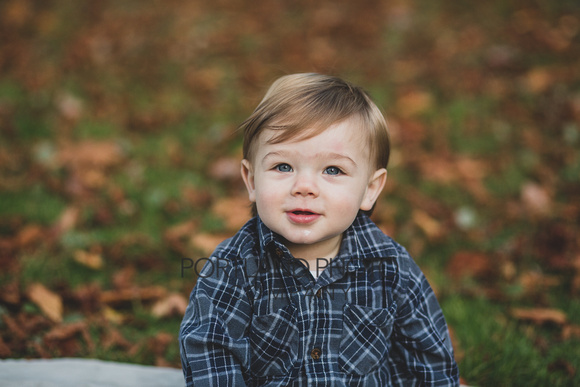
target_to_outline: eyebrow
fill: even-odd
[[[321,158],[335,160],[339,160],[348,162],[357,168],[357,163],[351,158],[345,155],[339,153],[331,152],[322,152],[316,154],[315,158]],[[262,162],[263,163],[270,157],[278,156],[281,157],[288,157],[290,156],[289,152],[281,151],[274,151],[268,153],[263,157]]]

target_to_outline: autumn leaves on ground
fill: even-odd
[[[180,367],[176,332],[195,278],[194,268],[182,269],[182,258],[195,260],[208,255],[220,240],[231,235],[249,218],[248,201],[239,177],[240,137],[234,128],[250,113],[271,80],[285,73],[310,71],[337,74],[365,87],[387,114],[393,145],[388,184],[373,216],[382,229],[407,246],[434,286],[451,329],[463,380],[472,385],[580,385],[580,252],[578,240],[580,213],[580,9],[575,1],[416,1],[258,1],[115,1],[7,0],[0,3],[0,358],[84,357]]]

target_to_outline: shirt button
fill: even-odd
[[[282,250],[280,248],[276,248],[275,252],[278,257],[281,257],[283,254]]]
[[[315,349],[312,349],[311,354],[312,359],[316,360],[320,359],[322,353],[321,349],[317,348],[313,348]]]

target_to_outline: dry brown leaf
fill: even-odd
[[[556,277],[552,276],[548,276],[538,272],[533,271],[529,271],[524,273],[519,277],[519,281],[523,288],[526,293],[528,294],[545,292],[547,288],[559,285],[561,280]]]
[[[151,312],[155,317],[160,318],[171,316],[173,315],[178,316],[183,316],[185,313],[188,304],[188,300],[182,295],[177,293],[171,293],[166,297],[156,302],[153,306]]]
[[[64,325],[60,325],[55,327],[50,331],[44,335],[44,342],[49,349],[54,350],[58,350],[61,356],[73,356],[79,352],[80,348],[80,343],[77,337],[80,334],[85,341],[89,351],[93,351],[95,346],[95,345],[90,336],[86,322],[80,320],[79,322],[71,323]]]
[[[541,325],[547,323],[551,323],[559,325],[565,324],[567,320],[567,315],[562,311],[558,309],[544,308],[537,308],[527,309],[519,308],[515,308],[511,310],[512,316],[520,320],[525,320],[530,321],[536,324]]]
[[[103,309],[103,315],[106,320],[113,323],[118,325],[123,323],[125,319],[125,316],[112,308],[107,306],[106,305]]]
[[[103,187],[107,183],[107,178],[104,173],[101,169],[90,167],[92,168],[86,168],[79,172],[79,179],[85,187],[95,189]]]
[[[454,164],[446,160],[440,158],[434,157],[428,157],[421,160],[420,168],[422,174],[426,179],[442,183],[449,183],[456,180],[458,175],[457,170]]]
[[[485,162],[465,157],[461,157],[456,160],[457,169],[461,175],[465,179],[473,179],[480,180],[486,177],[487,173],[487,167]]]
[[[39,283],[34,283],[28,287],[27,295],[32,302],[35,303],[48,318],[55,322],[62,322],[63,307],[62,300],[60,296],[46,288],[45,286]]]
[[[88,140],[83,142],[66,144],[59,150],[58,159],[61,164],[70,166],[76,168],[84,168],[88,167],[105,168],[118,164],[122,159],[122,155],[121,148],[114,142],[109,142],[103,141],[101,142]]]
[[[535,68],[530,71],[526,74],[524,82],[526,87],[531,93],[536,94],[541,93],[547,89],[551,85],[553,80],[551,73],[547,69],[543,68]]]
[[[149,350],[156,355],[160,356],[164,355],[164,354],[168,347],[170,343],[175,341],[177,339],[172,335],[165,332],[160,332],[156,335],[148,340],[147,346]]]
[[[0,300],[8,304],[17,305],[20,301],[20,290],[18,282],[13,282],[0,286]]]
[[[446,269],[447,274],[451,277],[458,279],[464,277],[469,277],[482,278],[492,274],[494,265],[492,263],[490,257],[482,253],[465,251],[461,251],[454,254],[448,263]]]
[[[202,251],[205,255],[209,257],[213,251],[214,251],[218,244],[228,237],[227,236],[221,235],[216,235],[204,233],[200,233],[195,235],[191,239],[191,243],[198,249]]]
[[[36,225],[26,225],[21,229],[17,235],[16,240],[17,238],[17,243],[20,247],[24,247],[29,246],[43,239],[44,234],[43,230],[40,226]]]
[[[565,325],[562,330],[562,340],[568,340],[574,338],[580,338],[580,326],[578,325]]]
[[[68,231],[74,229],[77,223],[80,212],[80,208],[73,206],[69,206],[61,213],[57,221],[53,224],[53,228],[60,234]]]
[[[218,180],[234,180],[241,179],[241,160],[237,158],[229,157],[224,157],[216,160],[211,166],[209,170],[209,175]]]
[[[78,120],[82,113],[83,108],[83,104],[81,100],[77,97],[69,93],[64,93],[58,97],[57,102],[58,109],[62,116],[69,120],[74,121]]]
[[[2,317],[5,324],[8,328],[12,335],[17,338],[22,340],[28,337],[28,335],[23,329],[19,323],[13,318],[6,314],[5,313]]]
[[[430,240],[436,239],[441,236],[442,232],[441,224],[436,220],[423,211],[416,209],[412,211],[412,218],[415,224],[420,227]]]
[[[10,348],[3,340],[1,336],[0,337],[0,357],[1,359],[5,359],[12,356],[12,352]]]
[[[206,189],[200,189],[189,186],[187,186],[182,189],[182,196],[185,200],[187,202],[194,207],[205,207],[209,206],[212,200],[212,194]]]
[[[85,266],[94,270],[100,270],[103,266],[103,259],[100,253],[87,252],[82,250],[77,250],[74,254],[74,260],[79,263]]]
[[[545,188],[535,183],[529,182],[522,186],[521,191],[521,199],[524,205],[529,212],[535,215],[548,215],[551,213],[552,203],[551,197]]]
[[[170,227],[164,233],[164,238],[169,241],[174,241],[179,239],[185,237],[189,236],[193,234],[196,228],[195,222],[191,221],[186,221]]]
[[[45,334],[44,338],[48,340],[58,341],[61,340],[66,340],[87,329],[86,323],[81,321],[64,325],[59,325],[53,328]]]
[[[250,218],[250,200],[246,197],[232,197],[230,198],[224,198],[217,200],[211,208],[212,212],[225,220],[227,228],[232,230],[236,230],[242,227]]]
[[[404,117],[407,117],[420,114],[426,111],[432,107],[433,103],[433,98],[431,94],[425,91],[412,91],[404,95],[397,100],[397,107],[396,109],[399,114]]]
[[[131,288],[135,285],[133,284],[136,271],[134,266],[130,265],[125,267],[113,275],[113,284],[116,289],[126,289]]]
[[[122,349],[127,350],[133,346],[117,329],[110,329],[105,336],[102,341],[102,345],[105,350],[108,350],[114,347],[117,347]]]

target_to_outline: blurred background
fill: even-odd
[[[434,287],[449,324],[463,381],[472,385],[580,385],[580,146],[580,5],[576,0],[404,1],[337,1],[143,0],[137,1],[1,0],[0,5],[0,358],[88,357],[127,362],[180,367],[177,331],[196,275],[187,258],[196,262],[249,219],[249,202],[239,175],[242,136],[234,129],[251,113],[274,78],[294,72],[318,72],[340,76],[366,88],[388,117],[393,145],[388,182],[373,216],[374,221],[409,250]]]

